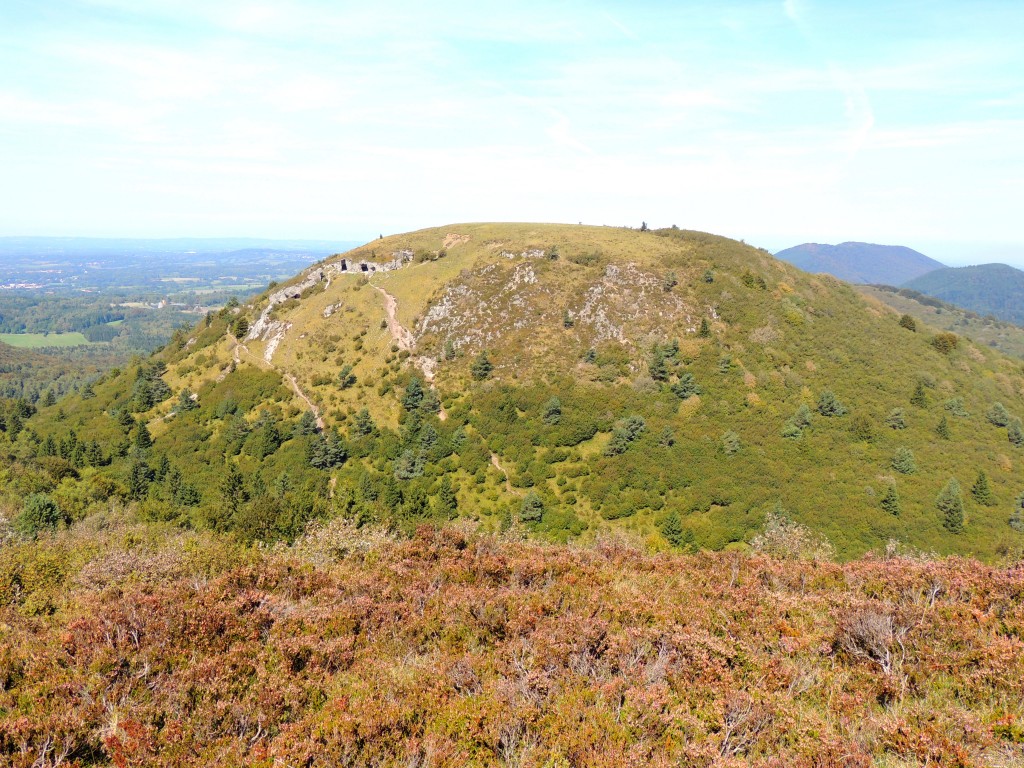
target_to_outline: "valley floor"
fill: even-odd
[[[465,527],[422,528],[410,540],[336,521],[315,529],[290,547],[250,548],[226,537],[96,516],[38,542],[6,541],[0,549],[0,761],[14,766],[93,765],[388,765],[620,766],[633,765],[884,766],[1004,766],[1024,764],[1021,682],[1024,677],[1024,592],[1021,567],[994,568],[965,559],[869,558],[841,564],[728,554],[650,555],[619,539],[588,547],[556,546],[478,534]]]

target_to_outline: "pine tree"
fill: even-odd
[[[437,499],[437,510],[439,515],[444,518],[450,520],[454,519],[457,515],[458,511],[458,501],[456,492],[449,478],[446,476],[442,478],[439,488]]]
[[[312,412],[307,410],[303,413],[293,430],[293,436],[307,436],[316,434],[319,432],[315,416]]]
[[[962,533],[964,529],[964,512],[959,483],[955,478],[951,478],[936,499],[936,506],[942,514],[942,526],[951,533],[956,534]]]
[[[365,437],[374,433],[375,426],[367,408],[362,408],[355,416],[353,422],[352,433],[359,437]]]
[[[992,492],[990,486],[986,473],[980,469],[976,480],[971,489],[971,495],[978,503],[984,506],[994,506],[996,501]]]
[[[153,441],[146,425],[142,422],[138,422],[135,426],[133,444],[133,448],[137,456],[144,456],[153,445]]]
[[[137,459],[133,463],[129,472],[128,485],[128,494],[130,499],[136,500],[140,500],[146,496],[152,477],[152,470],[144,463]]]
[[[1022,428],[1020,420],[1015,419],[1008,424],[1007,431],[1008,439],[1011,444],[1017,447],[1024,445],[1024,432]]]
[[[350,364],[346,364],[341,367],[337,376],[338,387],[343,390],[347,389],[355,385],[357,378],[353,372],[353,366]]]
[[[47,494],[38,493],[27,496],[22,509],[12,522],[15,530],[22,534],[33,538],[43,531],[56,529],[63,517],[57,504]]]
[[[881,506],[884,511],[894,516],[900,516],[901,512],[901,506],[896,486],[894,484],[888,486],[886,491],[881,500]]]
[[[897,430],[906,429],[905,413],[904,409],[896,407],[892,409],[886,418],[886,425],[893,429]]]
[[[193,393],[188,388],[184,388],[180,393],[176,410],[180,413],[192,411],[200,407],[193,397]]]
[[[41,405],[44,407],[48,407],[52,406],[56,404],[56,397],[52,389],[48,389],[42,401]]]
[[[667,381],[669,373],[665,358],[664,352],[660,345],[654,345],[649,361],[649,374],[652,379],[656,381]]]
[[[232,335],[239,340],[243,339],[249,331],[249,322],[245,316],[240,316],[232,323]]]
[[[938,437],[945,440],[950,440],[952,436],[951,433],[947,417],[943,415],[937,425],[935,431]]]
[[[532,490],[524,499],[521,505],[519,516],[520,520],[525,523],[538,522],[542,520],[545,509],[542,499]]]
[[[1008,521],[1011,528],[1020,533],[1024,533],[1024,493],[1016,498],[1013,510]]]
[[[224,509],[233,517],[249,499],[249,494],[245,486],[244,478],[235,464],[228,462],[226,472],[219,485],[219,490]]]
[[[707,318],[702,318],[701,323],[699,327],[698,333],[698,337],[703,338],[707,338],[711,336],[710,330],[710,326],[708,322]]]
[[[689,372],[683,372],[680,376],[678,381],[671,385],[672,392],[679,398],[684,400],[701,393],[701,389],[697,386],[693,374]]]
[[[894,470],[903,474],[911,474],[915,473],[917,469],[913,454],[909,448],[901,447],[896,450],[892,460],[891,465]]]
[[[1005,427],[1010,423],[1011,417],[1004,405],[1000,402],[995,402],[986,412],[986,417],[994,426]]]
[[[847,409],[838,400],[830,390],[825,390],[820,395],[817,407],[818,412],[822,415],[828,417],[837,417],[847,414]]]
[[[803,429],[810,426],[812,418],[812,410],[805,404],[801,404],[792,418],[792,422],[801,429]]]
[[[547,401],[543,407],[543,420],[545,424],[552,425],[556,425],[561,422],[562,411],[562,407],[560,399],[556,395]]]
[[[662,524],[661,531],[666,540],[674,547],[681,547],[685,541],[684,532],[680,517],[676,511],[671,511]]]
[[[489,359],[486,350],[482,350],[470,366],[470,371],[473,378],[479,381],[485,380],[490,377],[493,370],[493,365]]]
[[[456,348],[453,341],[450,338],[445,341],[443,352],[444,360],[449,361],[454,360],[457,354]]]
[[[923,408],[927,406],[927,395],[923,382],[919,380],[916,385],[913,393],[910,399],[910,404],[916,407]]]
[[[421,380],[414,375],[410,380],[401,399],[401,403],[404,409],[410,413],[417,410],[420,406],[424,397],[424,390]]]

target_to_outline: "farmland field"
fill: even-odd
[[[87,345],[91,344],[81,332],[70,332],[68,333],[14,333],[0,334],[0,341],[14,347],[24,348],[67,347]]]

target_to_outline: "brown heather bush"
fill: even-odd
[[[1021,567],[995,568],[964,559],[928,560],[898,553],[846,563],[759,554],[653,555],[619,536],[590,547],[546,545],[473,533],[465,527],[422,528],[409,540],[336,522],[314,529],[292,547],[246,548],[230,538],[125,524],[81,525],[31,542],[9,542],[0,552],[0,763],[20,768],[43,766],[660,766],[864,767],[879,765],[981,766],[1022,764],[1024,595]]]

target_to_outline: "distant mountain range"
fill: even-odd
[[[1018,324],[1024,324],[1024,272],[1006,264],[986,264],[962,267],[938,269],[908,281],[903,286],[984,315],[989,315]]]
[[[777,252],[776,257],[810,273],[826,273],[848,282],[864,284],[883,284],[901,286],[914,279],[938,269],[943,269],[945,265],[909,247],[871,244],[860,242],[846,242],[836,245],[806,243]]]

